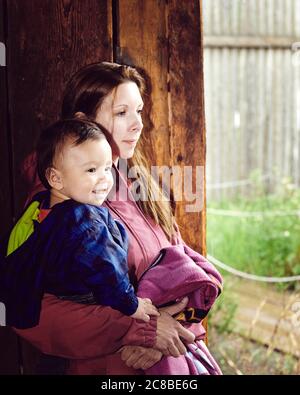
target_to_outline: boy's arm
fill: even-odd
[[[118,227],[112,228],[105,217],[105,214],[101,219],[100,215],[95,217],[95,208],[87,207],[83,207],[84,216],[89,218],[81,223],[78,229],[74,229],[75,238],[74,243],[75,247],[72,256],[72,264],[74,267],[78,278],[81,278],[88,290],[92,292],[98,304],[111,307],[129,316],[136,312],[138,305],[138,300],[135,294],[134,289],[129,280],[128,274],[127,257],[128,246],[127,240],[122,237]],[[107,209],[103,212],[107,215]]]

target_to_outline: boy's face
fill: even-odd
[[[51,170],[52,177],[49,182],[52,187],[52,193],[62,200],[71,199],[84,204],[91,204],[99,206],[103,203],[113,185],[113,179],[111,171],[112,163],[112,155],[110,146],[104,137],[96,140],[88,140],[79,145],[73,145],[72,141],[67,142],[58,156],[55,161],[55,169]]]

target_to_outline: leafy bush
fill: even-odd
[[[209,201],[207,205],[208,210],[207,217],[207,249],[209,254],[235,268],[252,274],[277,277],[299,275],[300,269],[300,190],[291,185],[286,178],[274,194],[267,194],[258,182],[250,197],[238,197],[234,199],[215,202]],[[219,215],[218,210],[225,210],[222,214],[231,213],[226,210],[233,211],[235,216]],[[261,215],[245,216],[249,212],[253,214],[262,213]],[[298,211],[298,214],[288,215],[290,211]],[[214,212],[208,209],[219,209]],[[287,284],[282,287],[292,286]],[[297,286],[293,282],[292,287]]]

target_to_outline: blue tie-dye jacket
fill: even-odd
[[[2,250],[0,266],[0,300],[5,303],[6,311],[6,323],[17,328],[27,328],[38,325],[42,299],[45,292],[57,295],[85,295],[91,292],[98,304],[111,306],[126,315],[131,315],[136,311],[138,303],[133,287],[129,282],[127,262],[128,239],[123,225],[113,219],[106,208],[78,203],[72,200],[67,200],[62,203],[55,205],[45,219],[40,223],[35,222],[35,230],[25,242],[11,254],[5,257]],[[41,202],[47,198],[48,192],[41,192],[32,199]]]

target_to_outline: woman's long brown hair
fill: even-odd
[[[140,91],[141,95],[145,95],[145,80],[137,70],[130,66],[107,62],[102,62],[89,65],[81,69],[71,78],[66,87],[62,105],[62,119],[74,117],[77,112],[84,113],[87,118],[94,120],[97,112],[100,108],[105,97],[121,84],[130,81],[136,83]],[[167,236],[171,240],[175,233],[174,223],[174,219],[169,201],[163,198],[163,192],[157,183],[151,175],[149,163],[148,163],[142,150],[142,143],[135,150],[134,156],[128,160],[129,168],[135,167],[136,171],[136,178],[139,182],[141,190],[140,196],[145,196],[148,198],[138,200],[138,205],[145,214],[153,219],[155,223],[161,226]]]

